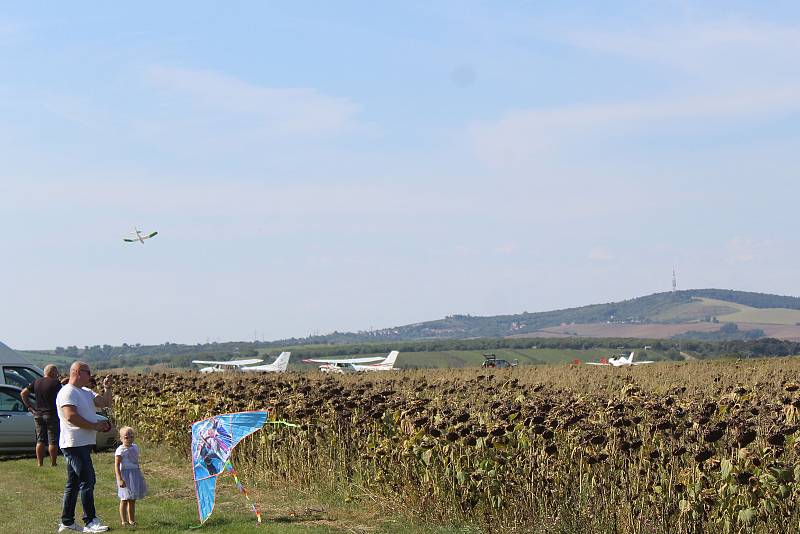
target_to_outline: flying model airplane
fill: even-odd
[[[241,367],[241,371],[248,372],[286,372],[290,358],[291,352],[282,352],[273,363],[262,365]]]
[[[200,369],[200,373],[207,373],[231,371],[237,372],[241,371],[243,366],[253,365],[262,362],[262,359],[248,359],[244,360],[222,361],[213,361],[193,360],[192,363],[196,364],[209,365]]]
[[[399,351],[391,351],[385,358],[377,357],[373,357],[342,359],[306,359],[302,362],[309,363],[320,363],[320,371],[326,373],[337,373],[341,374],[358,372],[381,371],[393,370]]]
[[[155,231],[150,233],[144,233],[135,228],[135,235],[130,235],[132,236],[122,239],[126,242],[130,242],[132,243],[137,241],[143,244],[145,239],[150,239],[159,233]]]
[[[617,367],[624,366],[629,366],[656,363],[653,361],[633,361],[635,352],[631,352],[628,357],[620,356],[616,358],[612,357],[607,360],[602,357],[600,362],[587,362],[587,365],[604,366],[613,366]]]

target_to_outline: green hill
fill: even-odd
[[[442,319],[366,332],[350,333],[335,332],[324,336],[313,336],[304,340],[294,339],[281,341],[281,343],[350,343],[372,341],[436,339],[459,339],[483,337],[502,337],[536,332],[544,328],[574,323],[681,323],[717,320],[745,320],[738,317],[754,319],[759,317],[780,316],[781,320],[775,324],[794,324],[800,320],[800,298],[796,297],[718,289],[694,289],[671,292],[664,292],[617,302],[590,305],[574,308],[540,312],[493,316],[452,315]],[[766,312],[779,308],[782,312]]]
[[[584,350],[601,347],[612,349],[640,349],[651,344],[656,351],[669,351],[672,359],[687,347],[686,340],[710,342],[688,350],[705,355],[735,354],[747,357],[771,354],[795,354],[800,335],[800,298],[795,297],[717,289],[695,289],[659,293],[632,299],[559,310],[492,316],[453,315],[442,319],[370,331],[352,332],[335,332],[327,335],[285,339],[268,342],[231,342],[189,345],[170,343],[150,346],[125,344],[121,346],[61,347],[39,354],[30,352],[25,355],[36,363],[54,361],[64,364],[78,358],[94,362],[104,368],[148,368],[152,366],[191,367],[193,359],[216,360],[264,357],[269,360],[282,350],[292,350],[293,368],[304,367],[297,363],[300,358],[335,356],[386,354],[390,350],[421,353],[405,362],[413,367],[437,358],[456,366],[481,362],[481,351],[505,348],[513,350]],[[532,352],[516,355],[522,362],[570,361],[576,355],[562,352],[557,356]],[[749,343],[759,338],[777,338],[753,345],[727,345],[710,343],[739,341]],[[675,336],[675,343],[659,342]],[[457,353],[453,351],[474,351],[474,353]],[[769,345],[774,340],[779,346]]]

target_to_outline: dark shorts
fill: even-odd
[[[46,445],[50,444],[58,446],[60,428],[58,415],[54,413],[46,413],[46,414],[34,416],[36,435],[36,442],[45,444]]]

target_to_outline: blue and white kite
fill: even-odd
[[[200,522],[204,523],[213,511],[217,477],[227,471],[232,474],[239,490],[247,496],[230,461],[230,456],[233,449],[240,440],[262,428],[268,419],[268,411],[253,411],[218,415],[192,424],[192,450],[193,470]],[[261,516],[257,506],[253,503],[252,507],[260,523]]]

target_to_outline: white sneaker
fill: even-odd
[[[91,522],[87,524],[83,530],[83,532],[94,533],[104,532],[109,530],[109,527],[103,524],[99,517],[95,517]]]
[[[85,528],[76,523],[70,525],[66,525],[60,522],[58,529],[58,533],[74,531],[77,532],[85,532]]]

